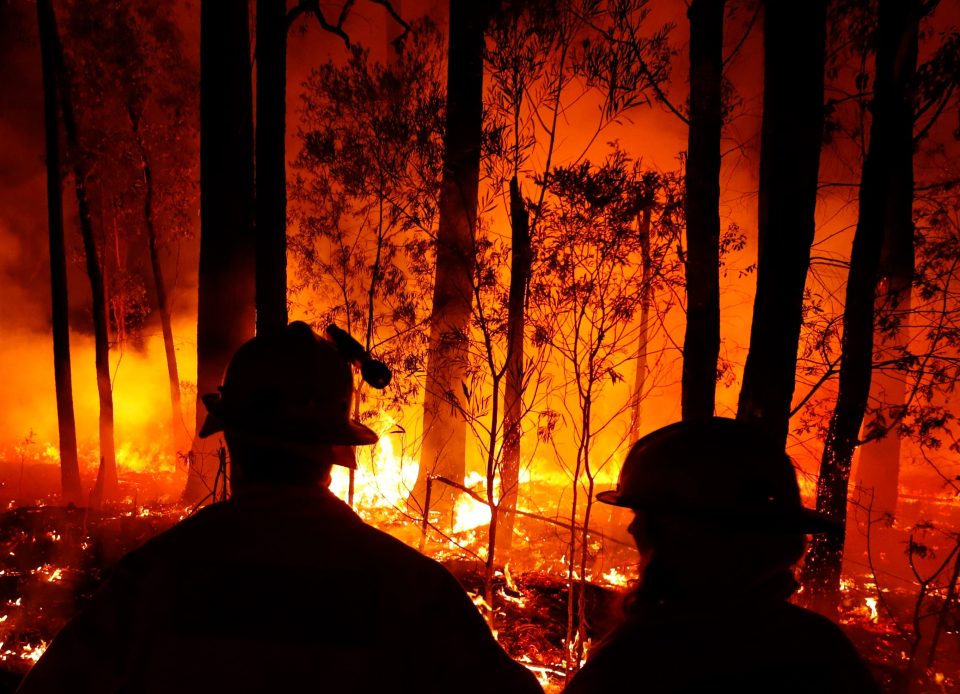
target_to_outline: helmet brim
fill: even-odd
[[[297,422],[296,441],[290,442],[299,445],[317,444],[350,446],[363,445],[371,445],[378,442],[379,436],[372,428],[354,420],[343,422],[332,422],[325,418],[317,418]],[[197,437],[204,438],[230,428],[246,430],[251,429],[250,422],[241,422],[241,418],[224,407],[220,393],[207,393],[200,398],[208,411]],[[259,439],[282,438],[269,431],[256,432]]]
[[[759,511],[731,508],[703,509],[686,509],[675,505],[669,506],[620,494],[617,489],[598,492],[594,495],[596,500],[606,504],[635,510],[650,511],[700,519],[720,525],[728,525],[732,527],[751,527],[777,532],[812,534],[838,531],[842,525],[826,515],[815,510],[804,507],[793,509],[774,509]]]

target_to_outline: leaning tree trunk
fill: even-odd
[[[436,267],[425,386],[423,436],[418,479],[413,494],[414,503],[422,507],[428,475],[441,475],[461,483],[465,475],[466,427],[464,412],[468,406],[468,388],[465,382],[469,327],[473,301],[474,236],[477,213],[481,140],[484,36],[488,15],[488,2],[458,2],[450,0],[447,96],[444,141],[443,172],[439,205],[439,223],[436,245]],[[451,494],[434,487],[433,500],[442,507],[450,504]]]
[[[256,187],[255,203],[256,219],[256,328],[258,335],[281,331],[287,322],[286,285],[286,190],[285,167],[286,27],[286,3],[275,0],[258,0],[256,15],[257,94],[256,99]]]
[[[58,422],[61,480],[61,494],[64,504],[79,504],[83,500],[79,466],[72,389],[72,376],[69,337],[69,310],[60,162],[59,124],[56,73],[58,42],[55,16],[50,0],[37,0],[37,12],[42,64],[46,158],[48,227],[51,283],[52,324],[55,387]]]
[[[524,338],[526,289],[529,281],[532,260],[530,235],[529,214],[520,191],[518,179],[515,175],[510,181],[511,225],[512,244],[511,251],[511,271],[508,302],[507,337],[508,342],[504,397],[505,415],[499,508],[503,514],[499,534],[498,551],[503,562],[508,561],[511,552],[519,481],[522,430],[524,379]]]
[[[821,463],[817,489],[817,509],[841,524],[841,531],[814,536],[804,567],[804,581],[814,600],[835,606],[839,595],[850,468],[865,410],[872,374],[875,301],[880,258],[886,224],[892,219],[891,201],[896,197],[895,188],[908,182],[893,174],[895,161],[912,151],[913,135],[912,83],[917,66],[919,3],[900,0],[879,0],[878,11],[876,72],[870,139],[861,179],[858,219],[852,248],[844,311],[838,398],[830,422]]]
[[[819,163],[824,117],[823,103],[826,0],[810,0],[801,4],[769,0],[764,5],[764,88],[758,211],[758,270],[750,342],[738,407],[738,418],[759,421],[785,446],[788,433],[802,315],[803,296],[815,226],[815,213]]]
[[[53,19],[53,44],[55,53],[61,109],[75,187],[80,228],[84,249],[86,269],[90,284],[92,297],[91,305],[95,344],[95,361],[99,403],[99,422],[100,464],[94,489],[91,495],[90,504],[95,506],[114,497],[117,491],[117,474],[114,437],[114,411],[109,359],[109,341],[105,285],[99,253],[95,239],[87,188],[87,172],[80,146],[72,100],[72,91],[65,63],[62,45]]]
[[[246,3],[201,0],[201,215],[197,339],[197,395],[216,391],[226,366],[234,351],[255,333],[255,283],[253,223],[253,142],[248,15]],[[219,461],[213,446],[196,439],[191,457],[190,472],[184,494],[186,500],[197,501],[210,494]],[[198,431],[206,415],[206,409],[198,396],[196,410]]]
[[[143,210],[149,256],[162,332],[167,367],[171,406],[171,437],[176,451],[186,450],[189,445],[182,414],[180,382],[172,325],[172,319],[159,254],[159,241],[156,229],[156,222],[153,204],[154,194],[153,173],[149,154],[140,131],[140,118],[132,104],[127,103],[128,115],[138,152],[143,177],[144,189]]]
[[[694,0],[689,7],[690,35],[690,114],[686,168],[686,207],[687,241],[686,271],[687,315],[683,354],[681,407],[684,419],[709,416],[714,414],[720,336],[719,246],[720,240],[719,200],[720,148],[722,113],[723,24],[725,0]]]

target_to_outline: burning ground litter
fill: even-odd
[[[0,691],[12,691],[66,621],[86,602],[123,554],[185,517],[193,509],[174,504],[138,505],[132,498],[99,511],[60,506],[51,498],[27,507],[11,503],[0,519]],[[494,633],[507,652],[537,675],[547,692],[561,691],[567,662],[564,645],[570,596],[564,552],[566,528],[532,514],[518,517],[515,546],[508,565],[499,566],[494,576],[492,611],[484,602],[484,559],[487,515],[462,509],[449,531],[443,533],[439,517],[434,515],[423,537],[423,526],[397,495],[391,499],[371,491],[363,480],[354,490],[358,511],[367,521],[441,561],[460,581],[485,617],[492,618]],[[913,619],[917,596],[908,581],[893,582],[885,572],[876,576],[854,557],[844,583],[841,625],[868,660],[887,692],[949,692],[958,682],[960,627],[954,607],[942,629],[939,655],[932,667],[925,667],[924,651],[930,647],[930,628],[926,628],[926,637],[914,645],[902,627]],[[635,554],[630,546],[599,534],[591,548],[594,569],[585,584],[588,643],[586,653],[603,638],[618,618],[620,599],[636,577]],[[932,604],[924,609],[928,615],[944,610],[946,595],[931,586]],[[883,538],[884,545],[896,549],[910,530],[900,529],[894,538]],[[938,519],[947,526],[956,508],[944,505]],[[928,551],[947,553],[948,547],[931,541]],[[579,576],[574,576],[574,591],[579,590]]]

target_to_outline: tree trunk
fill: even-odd
[[[503,513],[499,547],[500,556],[504,562],[509,560],[512,543],[520,471],[524,381],[524,341],[526,289],[529,281],[532,260],[529,221],[529,214],[520,191],[518,180],[515,175],[510,182],[512,247],[511,254],[511,271],[508,302],[507,337],[508,341],[504,399],[505,407],[503,452],[502,456],[500,509]]]
[[[912,123],[907,123],[902,112],[894,126],[897,131],[895,144],[892,148],[888,170],[887,215],[884,221],[884,235],[879,268],[880,291],[877,297],[877,308],[897,321],[910,314],[915,258],[913,212],[914,194],[913,147],[907,145],[905,138],[913,135]],[[878,402],[884,421],[871,421],[864,426],[868,437],[873,429],[886,430],[886,436],[866,442],[859,451],[857,484],[872,493],[872,512],[875,518],[897,512],[901,440],[895,429],[905,413],[906,377],[900,370],[874,371],[871,387],[873,400]],[[893,334],[876,334],[880,359],[896,359],[909,341],[908,326],[900,324]],[[918,32],[920,18],[914,13],[903,32]],[[902,67],[912,73],[905,78],[898,78],[898,89],[905,80],[912,80],[916,65]],[[917,36],[905,38],[909,50],[920,40]],[[913,97],[905,94],[901,99]]]
[[[281,331],[287,322],[286,285],[286,195],[285,160],[286,34],[286,3],[278,0],[258,0],[256,14],[256,63],[257,69],[256,126],[256,330],[259,335]]]
[[[894,163],[912,151],[913,98],[912,84],[917,62],[919,6],[917,1],[879,0],[878,11],[876,73],[869,144],[861,179],[858,220],[853,242],[845,302],[838,397],[828,430],[817,486],[817,509],[842,524],[846,521],[848,484],[852,457],[856,447],[871,383],[875,302],[881,250],[887,225],[893,221],[896,210],[891,208],[898,188],[906,183]],[[815,599],[834,606],[838,597],[843,554],[844,534],[842,530],[835,533],[815,535],[804,568],[805,584]]]
[[[91,305],[95,344],[95,361],[99,403],[99,421],[100,465],[94,490],[90,500],[91,505],[99,505],[102,501],[112,499],[117,493],[117,474],[114,439],[114,421],[112,387],[109,359],[109,341],[105,287],[100,257],[94,235],[87,186],[87,174],[79,141],[72,99],[72,90],[54,17],[51,9],[51,18],[53,22],[53,43],[57,65],[59,93],[67,146],[69,151],[77,201],[79,221],[85,256],[85,263],[91,289]]]
[[[738,418],[762,422],[771,434],[786,445],[802,316],[803,296],[815,226],[815,210],[824,114],[823,103],[826,0],[792,3],[768,0],[764,6],[764,88],[758,211],[758,259],[757,282],[750,341],[738,407]]]
[[[198,298],[197,351],[197,395],[216,391],[228,361],[237,348],[253,335],[255,320],[255,283],[253,217],[253,142],[248,13],[246,2],[221,2],[201,0],[201,227]],[[198,501],[210,493],[219,462],[216,455],[217,444],[195,440],[190,472],[184,494],[185,500]],[[206,409],[198,396],[196,410],[198,431],[206,415]]]
[[[83,500],[79,467],[74,410],[72,398],[72,376],[69,337],[69,306],[63,214],[58,105],[56,79],[58,44],[56,22],[50,0],[37,0],[37,12],[42,64],[46,158],[48,226],[51,282],[52,326],[55,386],[57,408],[61,477],[61,494],[64,504],[79,504]]]
[[[171,405],[171,437],[176,451],[185,450],[189,445],[182,414],[180,382],[172,326],[171,314],[159,254],[159,241],[156,230],[156,223],[153,206],[154,189],[152,169],[149,154],[139,129],[140,117],[135,111],[132,105],[128,103],[128,114],[140,158],[144,184],[144,219],[147,236],[149,257],[153,276],[158,312],[160,317],[168,375]]]
[[[905,375],[896,369],[873,371],[870,400],[877,403],[877,415],[869,422],[865,422],[861,438],[868,441],[858,449],[856,471],[856,485],[865,491],[871,509],[871,517],[875,520],[896,514],[899,492],[901,440],[896,427],[903,417],[907,388]],[[881,258],[881,293],[877,298],[879,310],[903,316],[909,313],[911,306],[910,288],[912,280],[894,270],[885,269]],[[893,335],[875,334],[879,358],[896,358],[908,341],[908,327],[900,326]],[[909,253],[902,256],[910,259],[912,272],[913,248],[911,239]],[[872,438],[879,432],[886,432],[878,438]],[[912,236],[913,228],[911,219],[910,232]],[[900,290],[893,288],[900,284]]]
[[[690,115],[686,169],[686,201],[687,247],[686,267],[687,315],[683,356],[681,405],[683,418],[707,417],[714,414],[720,335],[719,249],[720,237],[719,201],[720,147],[722,116],[723,23],[725,0],[693,0],[688,11],[690,26]]]
[[[423,437],[419,474],[413,495],[416,504],[422,507],[427,475],[439,474],[458,482],[463,482],[465,472],[466,422],[462,412],[468,407],[465,379],[470,320],[473,300],[474,236],[477,212],[480,152],[482,136],[482,103],[484,32],[489,14],[487,2],[450,2],[447,104],[445,123],[443,172],[439,206],[439,223],[436,251],[437,259],[425,384]],[[450,503],[451,493],[445,488],[434,492],[434,507],[442,508]]]
[[[629,439],[631,445],[638,441],[642,417],[642,402],[646,388],[648,365],[649,331],[649,315],[651,304],[651,279],[652,261],[650,247],[651,209],[648,207],[642,211],[640,219],[640,234],[642,261],[640,331],[638,337],[635,357],[636,369],[633,393]]]

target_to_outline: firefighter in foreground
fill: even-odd
[[[63,629],[21,685],[19,692],[362,692],[542,692],[533,674],[507,657],[454,577],[440,565],[365,523],[327,489],[332,464],[355,467],[352,446],[375,444],[377,433],[349,417],[353,392],[352,371],[343,347],[296,321],[275,337],[252,339],[239,349],[229,364],[220,393],[203,397],[209,413],[200,436],[223,432],[230,455],[232,499],[205,508],[127,556],[87,607]]]
[[[623,682],[635,683],[639,692],[759,692],[830,694],[879,693],[879,689],[851,642],[831,620],[787,602],[798,587],[792,570],[805,553],[806,534],[831,530],[831,520],[802,506],[793,464],[784,451],[747,423],[718,417],[671,424],[642,438],[632,447],[622,468],[617,488],[597,495],[600,501],[634,510],[635,517],[629,528],[640,554],[640,585],[624,599],[622,624],[598,646],[564,692],[570,694],[624,691]]]

